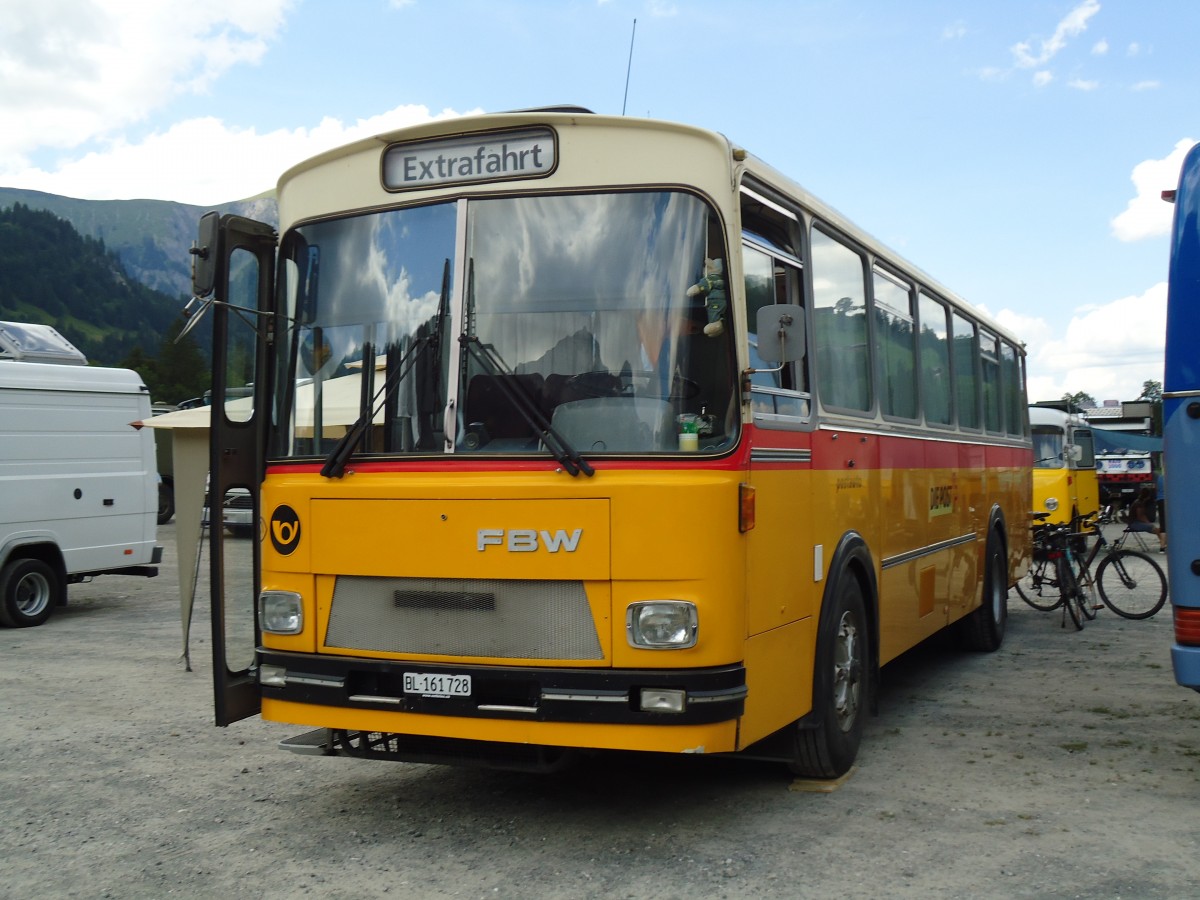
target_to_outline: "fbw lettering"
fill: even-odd
[[[542,548],[551,553],[576,551],[582,535],[582,528],[577,528],[569,533],[561,529],[554,531],[527,529],[478,529],[477,534],[477,551],[482,552],[492,546],[505,548],[508,552],[536,552]]]

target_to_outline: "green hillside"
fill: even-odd
[[[71,223],[80,234],[102,241],[107,248],[117,254],[127,275],[147,286],[184,300],[190,295],[190,258],[188,251],[195,239],[199,217],[210,208],[162,200],[84,200],[27,190],[0,187],[0,210],[20,204],[32,210],[45,210]],[[264,196],[212,207],[224,213],[234,213],[274,224],[277,220],[274,195]]]
[[[51,324],[95,363],[114,366],[136,349],[156,355],[165,335],[179,318],[183,298],[154,290],[129,275],[117,254],[102,240],[82,235],[68,222],[51,213],[17,203],[0,211],[0,320]]]

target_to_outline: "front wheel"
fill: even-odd
[[[1055,559],[1062,602],[1066,611],[1077,630],[1082,630],[1084,626],[1084,620],[1081,610],[1082,605],[1081,596],[1070,561],[1065,554]],[[1063,626],[1065,628],[1065,616]]]
[[[791,770],[798,775],[819,778],[833,778],[845,774],[854,763],[861,740],[869,684],[867,623],[861,587],[854,575],[845,573],[837,590],[833,615],[823,619],[817,643],[812,715],[797,726]]]
[[[1097,571],[1097,580],[1101,599],[1115,613],[1128,619],[1145,619],[1153,616],[1164,606],[1167,595],[1167,580],[1162,570],[1155,561],[1139,551],[1121,550],[1111,554],[1102,561]]]
[[[58,573],[48,564],[38,559],[24,558],[10,561],[0,573],[0,624],[9,627],[29,627],[41,625],[48,619],[59,599],[63,587]]]

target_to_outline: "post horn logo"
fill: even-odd
[[[295,511],[287,505],[279,505],[272,513],[269,525],[270,538],[275,550],[282,555],[286,556],[291,554],[298,546],[301,534],[300,521]]]

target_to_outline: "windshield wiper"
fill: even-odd
[[[589,477],[594,476],[594,469],[549,421],[514,373],[499,355],[493,346],[482,343],[475,334],[462,334],[458,341],[487,369],[498,378],[497,384],[506,397],[530,427],[535,431],[554,457],[570,475],[577,476],[581,471]]]
[[[396,366],[389,370],[383,385],[376,391],[369,404],[363,405],[358,418],[337,443],[326,459],[320,474],[325,477],[338,478],[343,476],[347,462],[364,437],[386,398],[390,397],[401,380],[410,372],[433,341],[431,335],[416,340],[406,353],[398,361]],[[368,363],[364,359],[364,387],[367,375],[365,367]]]

